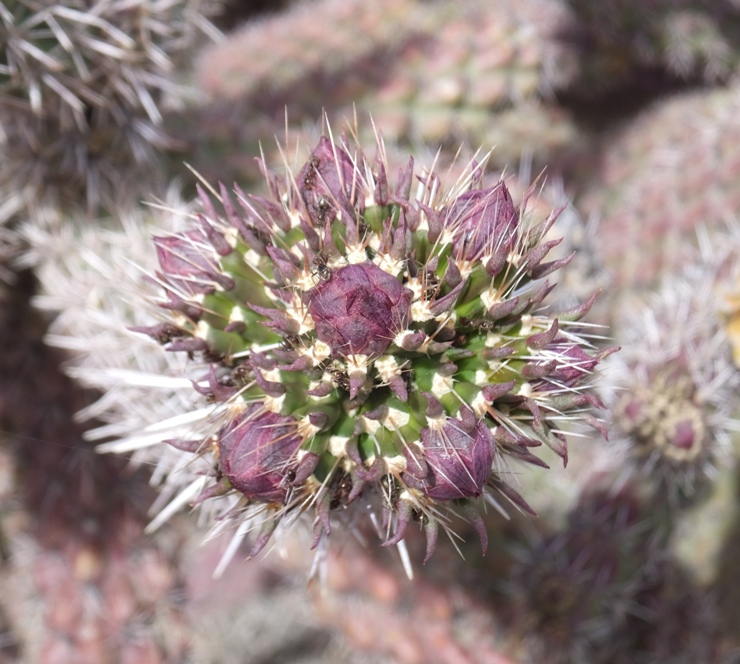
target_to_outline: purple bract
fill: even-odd
[[[212,293],[215,289],[214,273],[218,272],[219,268],[216,262],[209,259],[209,254],[212,250],[200,230],[193,230],[176,235],[152,238],[155,244],[158,261],[163,274],[163,278],[173,287],[178,295],[187,296]]]

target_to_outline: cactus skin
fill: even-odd
[[[512,628],[528,645],[531,659],[551,663],[566,662],[606,661],[605,656],[612,648],[618,651],[619,645],[609,641],[610,632],[625,620],[624,611],[636,589],[636,581],[641,564],[657,547],[650,544],[650,531],[644,527],[643,508],[630,490],[611,496],[599,490],[589,490],[580,496],[577,505],[569,512],[566,526],[557,532],[539,535],[535,541],[515,551],[515,562],[505,586],[510,599]]]
[[[215,33],[203,14],[205,4],[198,0],[180,0],[166,3],[143,0],[132,2],[58,2],[26,0],[0,5],[0,131],[4,161],[0,176],[3,185],[23,194],[28,205],[35,208],[40,199],[53,205],[85,202],[92,211],[121,197],[121,179],[134,181],[144,168],[155,165],[159,151],[177,146],[178,142],[164,130],[162,102],[167,96],[171,102],[183,96],[183,91],[172,78],[175,63],[206,32]]]
[[[174,352],[202,353],[210,369],[193,384],[215,404],[207,437],[184,436],[169,441],[178,450],[197,453],[216,474],[195,502],[226,494],[226,505],[240,504],[263,520],[252,546],[255,556],[284,517],[312,509],[316,514],[314,546],[332,530],[332,509],[368,502],[382,513],[385,544],[399,544],[415,514],[423,518],[431,556],[445,511],[457,512],[480,525],[475,505],[481,493],[499,494],[526,511],[526,502],[504,480],[507,457],[542,465],[529,449],[546,443],[566,462],[566,441],[554,422],[571,414],[601,428],[581,410],[600,402],[583,389],[593,368],[606,351],[595,352],[577,335],[578,323],[593,299],[557,318],[538,311],[550,287],[543,278],[569,262],[569,257],[547,263],[543,258],[558,241],[541,241],[559,211],[537,225],[523,217],[523,205],[516,209],[503,181],[483,187],[481,167],[474,165],[451,190],[443,189],[436,173],[428,174],[420,191],[412,198],[413,159],[390,181],[382,143],[377,144],[379,159],[371,163],[358,146],[324,137],[297,175],[276,176],[264,168],[270,199],[237,191],[236,203],[223,186],[219,196],[223,213],[202,190],[196,227],[157,240],[159,266],[157,281],[166,292],[165,310],[172,312],[161,325],[137,327]],[[247,476],[264,477],[264,489],[248,481],[238,492],[229,436],[240,421]],[[300,438],[300,447],[291,458],[284,458],[282,444]],[[280,443],[273,456],[259,451]],[[192,481],[172,475],[173,482]]]
[[[529,655],[521,661],[537,661],[553,664],[569,662],[610,662],[691,661],[724,662],[730,651],[719,636],[719,625],[707,598],[701,594],[690,576],[664,548],[669,531],[640,493],[639,484],[629,484],[618,492],[593,486],[587,487],[568,515],[566,526],[556,532],[539,535],[533,546],[521,547],[506,586],[511,606],[508,618],[514,633],[521,636],[528,645]]]

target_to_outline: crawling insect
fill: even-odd
[[[252,370],[248,362],[243,362],[232,369],[231,378],[236,386],[242,386],[248,383],[252,378]]]
[[[336,368],[330,368],[328,372],[337,386],[338,387],[349,392],[350,386],[348,374],[340,369]]]
[[[299,336],[295,335],[287,335],[284,336],[281,344],[284,349],[289,350],[294,349],[301,344],[301,340]]]
[[[333,208],[330,201],[326,196],[319,197],[318,206],[318,213],[315,221],[319,227],[325,226],[328,220],[329,213],[333,212]]]
[[[314,188],[317,170],[320,163],[320,159],[315,155],[310,158],[309,163],[310,167],[307,171],[303,181],[303,185],[305,189],[310,191]]]
[[[426,271],[424,274],[423,285],[424,283],[424,300],[432,300],[438,292],[440,281],[439,277],[433,271]]]
[[[322,253],[318,253],[312,262],[314,268],[312,272],[312,276],[317,277],[322,281],[328,281],[331,277],[331,271],[328,265],[328,257]]]
[[[348,499],[353,487],[351,476],[345,472],[341,472],[337,478],[333,487],[333,491],[330,503],[330,509],[336,509],[340,507],[346,507],[348,504]]]
[[[409,369],[404,369],[401,374],[401,377],[404,382],[407,392],[412,393],[413,391],[413,372]]]

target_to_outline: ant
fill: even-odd
[[[404,383],[409,394],[413,391],[413,374],[412,370],[409,369],[402,371],[401,376]]]
[[[321,227],[325,226],[328,220],[328,216],[330,212],[333,212],[333,208],[329,199],[325,196],[321,196],[318,201],[317,208],[318,206],[318,213],[315,219],[317,226]]]
[[[312,190],[315,184],[315,179],[318,168],[320,161],[318,157],[314,155],[310,158],[309,163],[310,168],[308,170],[305,176],[304,175],[303,185],[306,190]]]
[[[231,376],[232,380],[234,381],[235,385],[243,385],[247,383],[250,379],[251,369],[247,362],[243,362],[235,367],[232,371]]]
[[[434,272],[427,270],[424,275],[424,300],[431,300],[437,293],[440,281],[439,277]]]
[[[292,350],[296,348],[301,342],[300,336],[294,335],[290,335],[290,334],[283,337],[282,344],[283,349],[288,350]]]
[[[331,368],[328,372],[338,387],[348,392],[350,388],[349,379],[347,373],[337,368]]]
[[[353,485],[351,476],[345,472],[341,472],[337,477],[330,502],[330,509],[336,509],[339,507],[346,507]]]
[[[317,276],[322,281],[328,281],[331,277],[331,271],[328,265],[328,257],[322,253],[318,253],[312,262],[315,269],[312,273],[312,276]]]

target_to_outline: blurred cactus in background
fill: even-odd
[[[512,626],[528,645],[527,654],[521,661],[567,663],[726,661],[727,645],[718,637],[720,630],[716,615],[680,565],[664,548],[668,531],[657,521],[649,503],[638,497],[632,485],[618,491],[587,487],[568,515],[566,526],[557,532],[540,535],[525,546],[519,545],[511,576],[505,585],[511,608],[510,618]]]
[[[534,0],[516,3],[396,2],[363,3],[324,0],[299,3],[291,10],[250,24],[204,52],[198,68],[198,84],[209,96],[195,138],[203,151],[238,141],[243,153],[255,152],[259,138],[272,145],[272,137],[283,123],[286,106],[291,125],[296,128],[326,112],[338,123],[352,117],[355,110],[372,113],[390,143],[443,145],[454,151],[464,139],[475,145],[496,144],[491,164],[501,168],[533,155],[541,166],[553,155],[574,150],[580,140],[567,110],[546,103],[554,89],[568,74],[567,58],[553,35],[566,16],[557,3]],[[197,166],[206,178],[224,178],[223,163],[215,165],[206,159]],[[260,176],[258,171],[243,161],[234,164],[237,179]],[[374,140],[368,125],[362,140]]]
[[[651,284],[664,271],[678,270],[691,257],[685,238],[703,225],[713,225],[716,230],[740,208],[740,190],[737,186],[740,156],[734,148],[735,119],[740,101],[740,88],[733,87],[674,96],[653,106],[627,126],[605,137],[605,147],[596,175],[582,196],[582,206],[585,211],[602,216],[600,249],[604,261],[613,270],[617,284]]]
[[[0,124],[3,164],[0,176],[5,189],[13,190],[32,206],[52,196],[51,204],[85,201],[91,210],[116,198],[144,168],[151,179],[158,151],[176,146],[176,139],[165,131],[163,105],[176,104],[185,91],[173,77],[176,61],[195,45],[204,32],[214,32],[202,14],[205,5],[201,0],[114,2],[57,2],[24,0],[0,5]]]
[[[10,429],[18,482],[9,493],[8,502],[16,503],[12,514],[3,520],[3,529],[10,527],[2,600],[26,662],[74,661],[79,662],[128,661],[180,661],[184,640],[178,629],[180,609],[167,598],[174,597],[180,580],[174,566],[179,547],[172,541],[169,558],[151,541],[141,540],[149,500],[145,477],[126,471],[123,461],[95,455],[82,438],[83,429],[74,419],[74,414],[90,400],[58,367],[64,354],[43,344],[45,322],[28,300],[31,276],[28,272],[20,274],[3,306],[3,322],[0,333],[5,352],[0,397],[2,427]]]
[[[103,0],[90,3],[0,3],[0,307],[0,554],[0,661],[57,662],[405,662],[513,664],[534,662],[730,664],[740,657],[738,610],[737,342],[739,281],[735,130],[738,10],[735,0],[452,2],[448,0],[235,2],[216,0]],[[222,40],[208,20],[231,32]]]
[[[625,325],[619,333],[627,351],[612,361],[612,385],[617,385],[612,404],[615,427],[624,439],[628,459],[625,468],[633,467],[642,474],[644,484],[652,486],[653,503],[664,499],[674,504],[693,500],[731,459],[732,397],[737,391],[739,375],[732,363],[730,349],[720,316],[721,302],[716,291],[716,266],[696,266],[684,268],[684,278],[673,277],[655,293],[651,302],[640,307],[633,303],[624,317]]]
[[[591,88],[591,94],[601,94],[631,85],[643,91],[663,78],[681,79],[690,82],[712,83],[725,82],[733,78],[740,60],[739,40],[740,34],[740,7],[732,0],[608,0],[596,3],[585,0],[564,0],[572,16],[563,35],[581,56],[579,78]]]

